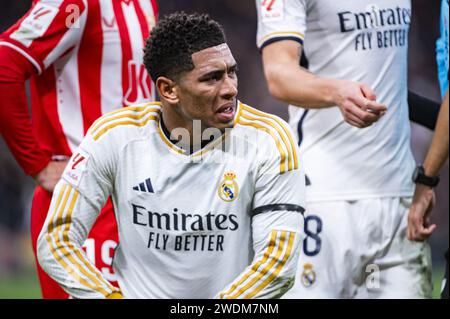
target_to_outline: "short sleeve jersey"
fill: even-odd
[[[415,164],[410,148],[410,125],[408,119],[407,90],[407,57],[408,33],[411,17],[411,0],[382,0],[378,1],[358,0],[257,0],[258,19],[257,45],[262,49],[275,41],[290,40],[299,42],[309,63],[309,70],[320,77],[350,80],[366,84],[374,90],[378,101],[388,106],[387,114],[371,127],[363,129],[354,128],[345,122],[338,107],[322,109],[305,109],[294,106],[289,107],[290,123],[297,136],[306,174],[310,183],[306,190],[310,201],[343,200],[389,196],[411,196],[413,189],[411,178]]]

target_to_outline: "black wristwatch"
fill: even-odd
[[[440,178],[439,176],[432,177],[430,176],[425,175],[424,167],[422,165],[418,165],[420,166],[417,166],[413,174],[413,175],[412,179],[415,184],[419,183],[429,187],[434,187],[438,185]]]

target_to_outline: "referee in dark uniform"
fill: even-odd
[[[416,188],[408,218],[408,236],[409,240],[423,241],[427,239],[432,233],[437,226],[429,223],[429,214],[433,207],[435,199],[433,189],[439,182],[439,171],[447,160],[449,153],[449,103],[448,80],[449,58],[449,0],[442,0],[441,13],[441,37],[438,39],[436,47],[436,56],[438,68],[439,82],[443,97],[443,101],[436,122],[435,120],[437,113],[437,107],[430,107],[430,102],[412,93],[409,94],[410,114],[410,119],[431,129],[435,129],[432,143],[423,164],[418,166],[413,175],[413,179],[416,184]],[[449,299],[448,274],[449,276],[448,248],[445,255],[446,261],[446,271],[442,289],[441,298]]]

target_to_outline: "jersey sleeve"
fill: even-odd
[[[67,293],[76,298],[108,298],[120,295],[119,290],[110,284],[88,259],[82,247],[93,224],[112,191],[113,183],[113,178],[111,171],[113,163],[111,149],[93,140],[92,136],[88,133],[79,148],[72,157],[55,189],[48,214],[44,225],[38,240],[38,260],[43,269],[56,281],[60,284]]]
[[[296,211],[283,209],[257,215],[253,217],[252,224],[253,248],[255,252],[255,256],[251,264],[229,285],[219,293],[217,297],[221,299],[269,299],[278,298],[285,294],[294,284],[300,250],[300,245],[302,237],[300,231],[303,227],[303,216]]]
[[[298,153],[298,146],[294,141],[293,134],[288,124],[278,118],[279,126],[267,131],[272,136],[263,140],[260,147],[258,158],[259,166],[255,186],[255,191],[252,206],[254,215],[274,210],[280,207],[284,210],[288,209],[298,210],[303,212],[305,205],[305,174]]]
[[[14,50],[4,46],[0,46],[0,95],[2,98],[2,102],[0,106],[0,132],[15,158],[26,174],[33,176],[37,174],[44,168],[45,168],[51,159],[52,153],[48,150],[42,148],[33,132],[32,123],[28,107],[25,85],[25,81],[35,72],[34,68],[28,60]]]
[[[307,0],[256,0],[258,26],[257,24],[257,46],[261,51],[265,45],[281,40],[292,40],[303,44],[304,36],[306,32],[306,4]]]
[[[238,278],[218,294],[219,298],[229,299],[242,298],[279,298],[291,288],[294,282],[298,261],[304,220],[303,216],[305,203],[305,177],[303,171],[296,161],[297,146],[293,143],[284,144],[283,142],[276,143],[278,136],[273,133],[270,138],[266,138],[261,147],[261,162],[256,180],[253,202],[252,224],[253,247],[255,256],[252,262]],[[293,141],[291,132],[285,123],[277,118],[278,122],[283,129],[280,133],[284,132],[286,141]],[[292,148],[290,154],[287,147]]]
[[[87,17],[87,9],[83,0],[41,0],[36,2],[28,12],[15,24],[0,36],[0,45],[7,46],[17,51],[29,60],[40,73],[60,57],[78,44],[81,39]]]
[[[449,59],[449,5],[448,1],[443,0],[445,1],[441,1],[440,33],[441,34],[440,38],[436,41],[436,58],[438,70],[438,77],[440,86],[441,94],[442,99],[443,99],[448,88],[448,81]]]

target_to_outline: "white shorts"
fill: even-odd
[[[377,198],[354,201],[337,201],[308,203],[305,219],[305,236],[294,287],[282,298],[432,298],[432,280],[431,253],[428,243],[411,242],[406,238],[407,216],[411,202],[411,198]]]

